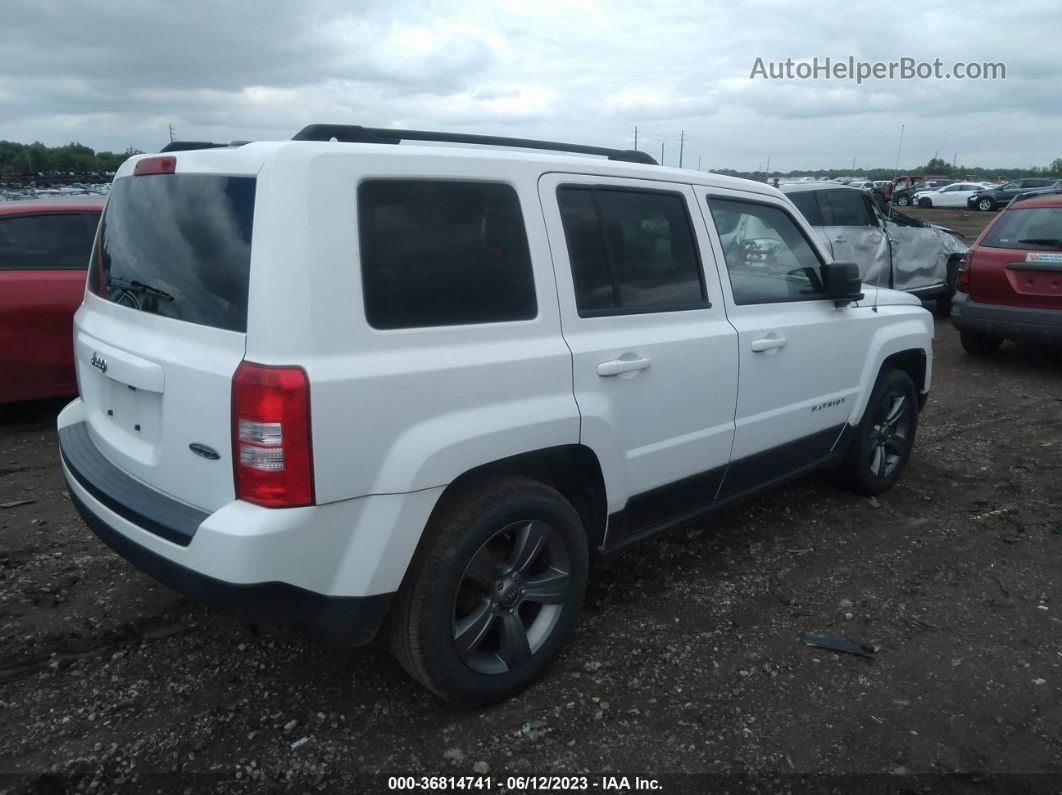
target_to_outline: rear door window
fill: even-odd
[[[815,191],[800,191],[788,194],[788,197],[800,211],[811,226],[821,227],[827,224],[819,205],[819,201]]]
[[[380,330],[528,320],[537,316],[532,266],[520,202],[514,188],[502,183],[438,180],[367,180],[358,187],[358,210],[360,247],[365,313],[370,325]]]
[[[119,179],[113,185],[101,224],[89,278],[90,289],[107,300],[140,311],[227,330],[245,332],[256,181],[254,177],[196,174],[140,175]]]
[[[822,196],[830,207],[832,218],[832,225],[841,226],[877,226],[876,222],[869,211],[862,192],[845,190],[822,191]]]
[[[92,238],[88,232],[82,213],[36,213],[29,215],[0,217],[0,269],[85,269],[91,254]]]
[[[575,286],[577,307],[580,316],[658,312],[706,308],[708,304],[701,265],[691,227],[685,196],[665,191],[583,186],[561,186],[557,194]]]

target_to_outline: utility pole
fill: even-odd
[[[665,143],[663,142],[662,141],[661,146],[660,165],[664,165],[664,159]]]
[[[698,156],[698,160],[697,169],[699,171],[701,170],[702,158],[701,156]]]
[[[634,149],[638,151],[638,128],[636,125],[634,128]]]
[[[169,131],[170,141],[171,143],[175,141],[175,136],[174,129],[172,124],[169,124]]]
[[[768,156],[767,161],[766,173],[769,181],[770,171],[770,156]]]
[[[854,175],[856,163],[856,157],[852,157],[852,165],[851,169],[853,174]]]
[[[681,169],[683,162],[684,138],[684,130],[680,132],[680,145],[679,160],[678,164]]]

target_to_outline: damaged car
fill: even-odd
[[[781,186],[781,190],[797,206],[837,260],[858,263],[864,283],[905,291],[925,300],[935,300],[939,314],[947,315],[955,292],[959,263],[968,246],[956,232],[900,213],[866,192],[831,183],[798,183]]]

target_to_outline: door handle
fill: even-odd
[[[787,343],[787,339],[783,337],[767,337],[752,341],[751,348],[754,352],[763,352],[784,347]]]
[[[840,236],[833,238],[834,242],[847,242],[846,238],[844,238]]]
[[[650,365],[652,361],[648,358],[622,359],[623,358],[598,363],[597,370],[599,376],[606,377],[615,376],[624,373],[637,371],[647,369]]]

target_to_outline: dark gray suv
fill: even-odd
[[[973,195],[967,199],[967,206],[971,209],[986,211],[992,210],[1007,205],[1017,194],[1027,190],[1047,187],[1055,182],[1056,178],[1024,178],[1026,179],[1015,180]]]

